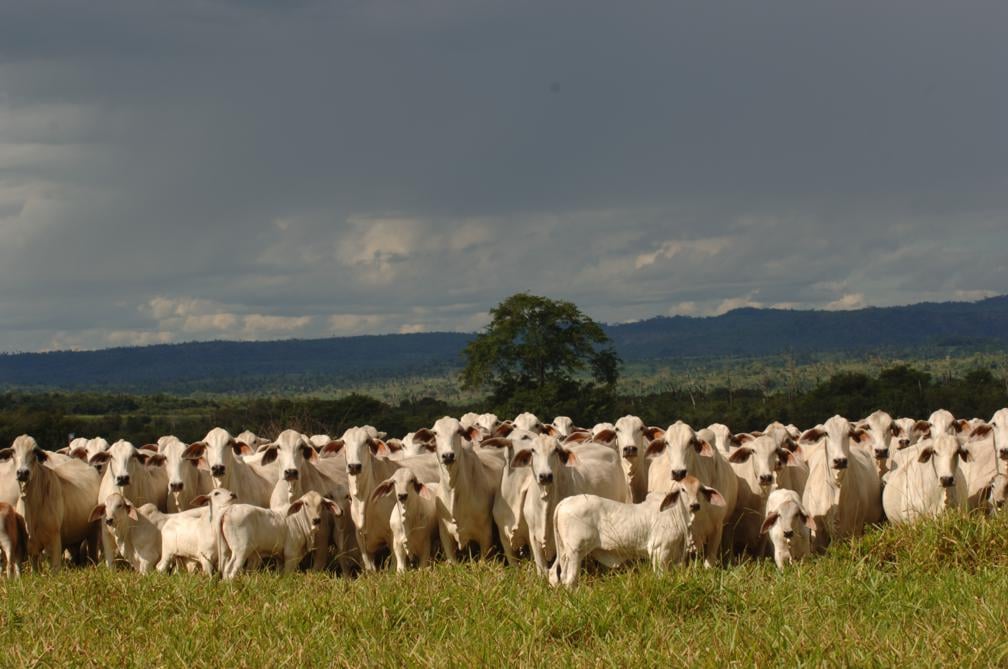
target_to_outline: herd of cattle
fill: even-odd
[[[298,568],[325,569],[334,562],[344,574],[380,568],[385,552],[394,555],[397,570],[426,565],[439,553],[452,563],[475,548],[483,559],[499,548],[510,565],[527,554],[552,584],[574,585],[585,557],[610,567],[634,559],[648,559],[657,571],[694,557],[709,566],[735,557],[772,555],[778,567],[825,549],[830,541],[859,535],[869,523],[906,523],[954,508],[993,512],[1001,508],[1008,493],[1008,408],[996,412],[990,421],[957,419],[942,409],[925,420],[895,419],[880,410],[855,423],[838,415],[806,431],[776,422],[762,431],[734,434],[722,423],[696,430],[681,421],[664,428],[647,426],[635,415],[583,429],[564,416],[547,425],[528,412],[506,422],[489,413],[445,418],[396,440],[370,426],[350,428],[338,439],[286,430],[270,441],[247,431],[235,436],[214,427],[202,441],[186,444],[171,435],[139,448],[124,440],[76,439],[60,451],[45,451],[27,434],[0,451],[0,543],[7,576],[17,575],[26,558],[37,568],[44,555],[55,570],[68,558],[76,563],[124,561],[141,572],[182,568],[230,578],[270,560],[287,572]]]

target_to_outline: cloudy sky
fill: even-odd
[[[60,2],[0,0],[0,350],[44,350],[209,339],[276,338],[479,328],[494,303],[521,289],[575,301],[598,320],[618,322],[665,314],[709,315],[744,305],[840,308],[981,297],[1008,292],[1008,3],[940,0],[807,2],[382,1],[225,2],[189,1]]]

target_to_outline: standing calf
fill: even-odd
[[[773,550],[774,559],[778,569],[783,569],[785,565],[805,558],[810,552],[810,531],[815,528],[814,521],[802,505],[800,495],[793,490],[779,489],[770,493],[766,505],[766,515],[761,528],[761,533],[768,534]]]
[[[0,551],[5,559],[5,576],[9,578],[20,576],[20,566],[26,557],[27,539],[27,530],[24,519],[20,516],[12,506],[6,503],[0,503]]]

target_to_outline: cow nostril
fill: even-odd
[[[221,476],[225,473],[225,465],[213,465],[211,468],[211,474],[218,477]]]
[[[284,477],[286,481],[296,480],[299,478],[298,469],[287,469],[284,473]]]
[[[794,530],[785,530],[782,535],[786,538],[792,538],[794,534]]]
[[[875,451],[876,459],[887,459],[889,456],[889,449],[879,449]]]
[[[673,479],[677,481],[681,481],[685,478],[687,474],[687,470],[683,469],[678,470],[673,470],[671,474]]]
[[[406,502],[408,498],[408,493],[403,493],[405,494],[400,494],[397,496],[399,501],[402,502]]]
[[[24,482],[28,480],[29,476],[29,473],[27,469],[18,469],[16,473],[16,480],[20,482]]]
[[[105,524],[108,526],[112,526],[114,523],[113,524],[113,519],[109,518],[105,520]]]
[[[362,469],[362,464],[358,463],[347,463],[347,469],[348,473],[352,475],[357,475],[361,473]]]
[[[179,492],[183,490],[184,486],[184,482],[171,482],[169,485],[170,490],[173,492]]]
[[[552,473],[544,473],[538,475],[538,479],[540,483],[551,483],[553,479]]]
[[[773,480],[773,475],[760,475],[759,479],[761,484],[766,485],[771,484]]]
[[[637,447],[625,447],[622,452],[624,457],[634,457],[637,453]]]
[[[848,465],[848,461],[847,458],[834,458],[833,461],[834,468],[839,469],[846,469]]]
[[[130,476],[116,476],[116,484],[119,486],[124,486],[129,485],[130,481]]]
[[[451,464],[455,461],[455,457],[454,453],[445,453],[441,455],[441,459],[444,464]]]
[[[1008,448],[1001,448],[999,454],[1000,452],[1000,458],[1003,460],[1008,460]]]
[[[700,504],[697,502],[692,502],[689,507],[692,512],[697,512],[700,508]]]
[[[954,487],[954,477],[950,476],[943,476],[939,478],[943,487]]]
[[[321,524],[321,518],[317,517],[312,519],[312,524],[316,526]]]

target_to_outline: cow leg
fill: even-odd
[[[54,571],[59,571],[62,566],[63,558],[63,551],[61,542],[61,538],[57,532],[46,549],[49,555],[50,568]]]
[[[109,531],[102,526],[101,537],[102,550],[106,566],[111,569],[113,565],[117,550],[115,542]]]

